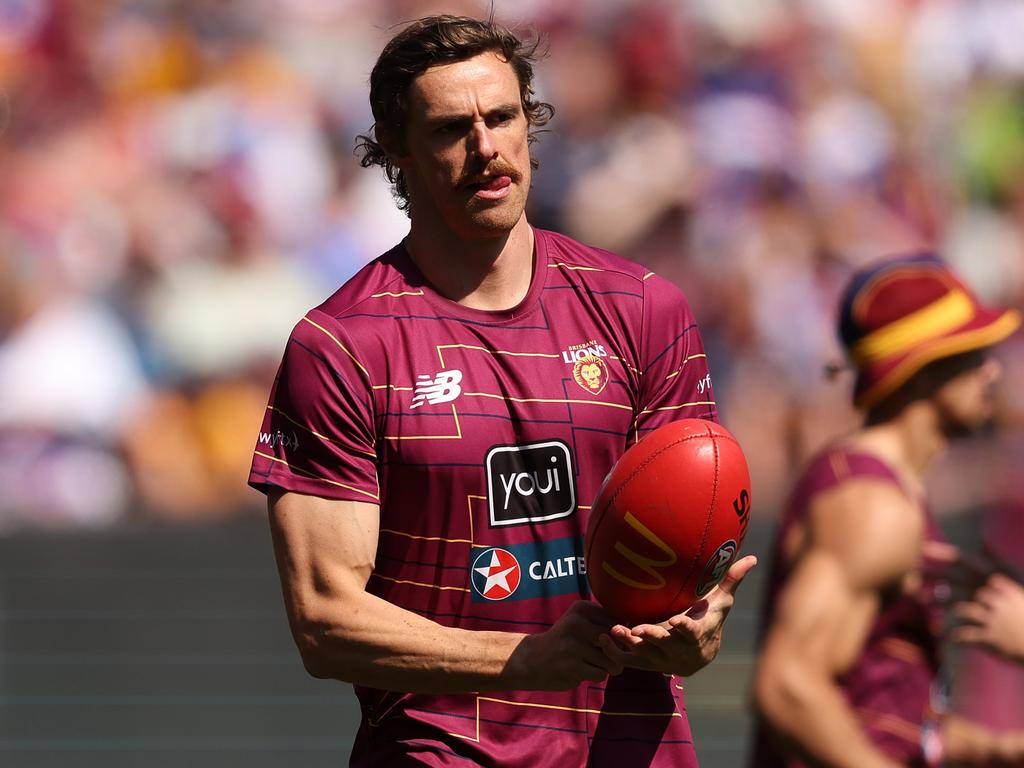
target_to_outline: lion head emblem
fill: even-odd
[[[576,361],[573,368],[573,375],[576,382],[585,390],[591,394],[598,394],[604,389],[608,382],[609,376],[608,368],[602,359],[591,354]]]

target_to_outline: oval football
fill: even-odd
[[[618,620],[625,623],[658,622],[684,611],[718,583],[737,556],[749,523],[751,493],[748,467],[741,448],[733,436],[721,425],[701,419],[683,419],[660,427],[626,451],[607,476],[593,504],[586,537],[586,558],[588,579],[595,598]]]

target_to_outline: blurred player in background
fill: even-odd
[[[1024,766],[1024,733],[994,733],[942,712],[934,692],[940,671],[943,613],[927,563],[929,550],[947,548],[925,502],[924,472],[952,438],[977,432],[993,415],[992,389],[1000,367],[985,351],[1019,327],[1018,313],[983,307],[946,265],[930,254],[884,261],[857,274],[847,288],[842,304],[839,333],[857,372],[855,403],[867,413],[864,427],[813,458],[796,485],[779,525],[769,583],[763,644],[754,682],[754,701],[760,719],[751,765],[761,768],[813,765],[834,768],[888,768],[937,765]],[[980,640],[984,619],[975,604],[960,609],[978,628],[960,630],[962,639]]]
[[[713,660],[736,586],[755,560],[737,561],[697,615],[634,628],[617,625],[588,597],[582,539],[590,503],[608,470],[630,444],[660,425],[681,417],[717,418],[707,363],[693,315],[680,291],[638,265],[529,225],[523,213],[533,171],[528,145],[551,109],[534,99],[531,82],[535,48],[492,23],[442,15],[417,21],[388,42],[370,76],[374,134],[362,137],[363,166],[381,165],[412,225],[403,242],[370,264],[295,326],[274,385],[249,482],[268,493],[271,526],[292,632],[312,675],[354,682],[364,713],[352,758],[353,765],[694,766],[696,761],[679,679]],[[653,569],[657,562],[635,552],[637,563]]]

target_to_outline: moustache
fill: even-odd
[[[521,180],[522,174],[512,165],[503,161],[497,160],[490,162],[480,170],[474,173],[466,172],[459,182],[459,186],[468,186],[474,184],[479,184],[481,177],[494,178],[504,176],[509,177],[513,183],[517,183]]]

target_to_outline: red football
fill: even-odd
[[[614,618],[625,623],[659,622],[683,611],[719,583],[736,557],[748,526],[751,503],[749,471],[739,443],[723,426],[701,419],[683,419],[658,428],[624,453],[605,479],[593,505],[586,538],[587,574],[594,596]]]

